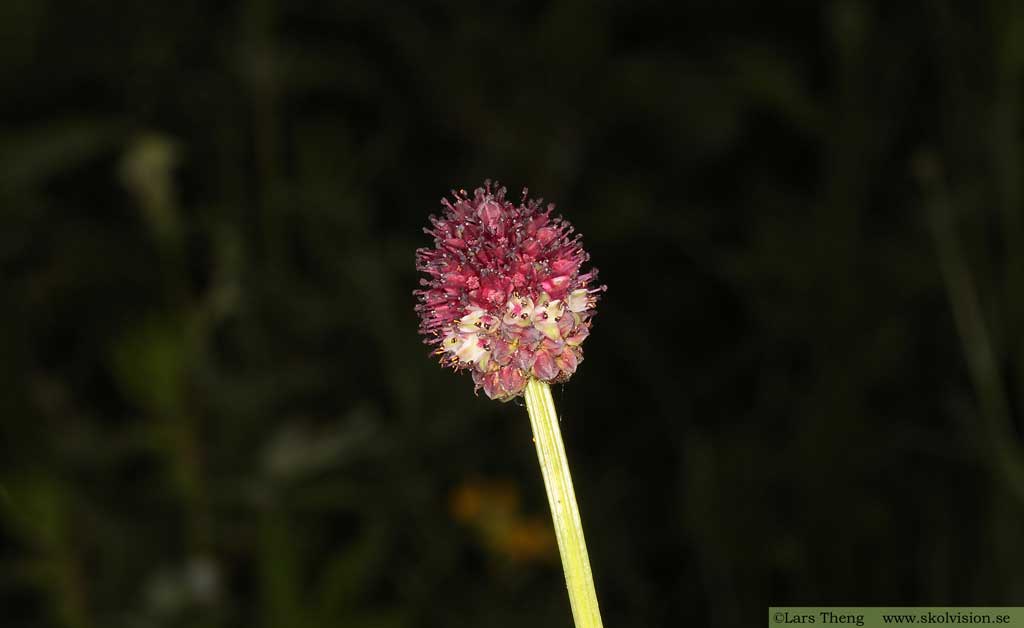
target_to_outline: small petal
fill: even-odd
[[[455,352],[456,357],[462,362],[471,363],[477,363],[482,360],[486,360],[488,352],[483,345],[484,344],[477,334],[467,334],[464,338],[462,343]]]
[[[491,358],[500,365],[504,366],[510,363],[513,357],[514,351],[514,345],[499,338],[495,338],[492,343]]]
[[[570,335],[577,323],[574,314],[571,312],[563,312],[563,314],[557,318],[558,329],[561,337],[564,338]]]
[[[521,393],[526,383],[526,379],[521,370],[514,366],[510,365],[502,368],[499,372],[499,380],[507,396],[515,396]]]
[[[485,375],[483,379],[483,388],[488,397],[492,399],[499,399],[502,395],[502,391],[498,379],[498,375],[496,372],[492,372]]]
[[[462,317],[459,321],[459,327],[462,332],[467,333],[474,333],[480,330],[483,326],[482,319],[486,314],[485,310],[478,308],[472,308],[469,313]]]
[[[550,227],[544,227],[537,230],[536,237],[542,246],[546,246],[558,236],[556,230]]]
[[[561,352],[565,344],[562,340],[558,339],[543,338],[540,343],[539,349],[551,353],[552,356],[556,355]]]
[[[498,232],[500,228],[502,211],[500,206],[492,200],[482,203],[478,210],[478,216],[481,222],[488,231],[492,233]]]
[[[531,317],[534,307],[533,301],[528,297],[521,297],[514,295],[506,305],[505,314],[502,321],[505,325],[512,326],[526,327],[532,325]]]
[[[564,295],[570,282],[570,277],[563,275],[554,276],[544,280],[541,285],[546,292],[553,298],[559,298]]]
[[[547,381],[553,379],[558,375],[559,369],[550,353],[546,351],[539,351],[536,356],[536,359],[533,365],[532,371],[533,375],[539,379]]]
[[[521,347],[516,353],[514,357],[513,362],[517,367],[527,372],[531,371],[536,359],[536,352]]]
[[[573,272],[578,270],[579,264],[571,259],[563,258],[552,261],[550,265],[552,273],[556,275],[569,275]]]
[[[575,347],[581,345],[584,340],[586,339],[589,334],[589,325],[581,325],[573,334],[565,339],[565,343]]]
[[[482,388],[487,396],[491,399],[496,399],[501,397],[502,393],[497,372],[492,372],[484,373],[476,371],[473,374],[473,378],[478,388]]]
[[[445,351],[454,354],[461,345],[462,341],[461,335],[454,332],[450,332],[445,335],[440,347]]]
[[[589,292],[585,289],[578,289],[571,292],[566,300],[568,307],[571,312],[578,313],[585,311],[589,306]]]
[[[555,360],[557,366],[565,376],[570,376],[576,371],[578,364],[578,360],[575,351],[570,347],[566,347],[559,356]]]
[[[549,301],[546,305],[539,305],[534,308],[533,317],[533,325],[537,329],[545,336],[550,339],[557,340],[561,338],[560,331],[558,325],[559,319],[563,312],[563,307],[560,301]]]

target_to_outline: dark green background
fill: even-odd
[[[473,188],[489,176],[554,201],[584,235],[607,290],[578,375],[556,390],[606,626],[753,626],[770,604],[1024,604],[1024,452],[1019,435],[1024,397],[1024,205],[1021,189],[1024,3],[1005,2],[474,2],[3,0],[0,20],[0,626],[86,627],[553,627],[571,624],[559,563],[501,549],[508,521],[545,520],[547,508],[524,407],[473,396],[470,379],[438,368],[416,334],[414,248],[429,243],[421,228],[449,188]],[[450,502],[466,486],[509,506],[489,519],[460,519]]]

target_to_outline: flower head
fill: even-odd
[[[427,336],[426,343],[436,346],[434,354],[457,370],[469,369],[478,389],[482,388],[490,398],[506,401],[520,395],[530,377],[552,383],[568,381],[583,358],[582,343],[588,335],[597,298],[606,286],[593,286],[598,270],[582,271],[582,265],[590,260],[572,226],[559,216],[552,217],[553,203],[542,207],[542,200],[527,199],[527,189],[518,205],[506,199],[506,189],[488,181],[470,196],[463,190],[453,192],[454,200],[442,199],[444,215],[430,217],[431,226],[424,231],[434,237],[434,247],[417,249],[417,269],[428,276],[420,280],[421,289],[415,291],[421,333]]]

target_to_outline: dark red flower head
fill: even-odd
[[[424,342],[437,346],[434,353],[456,370],[470,369],[475,383],[491,398],[507,401],[521,394],[529,377],[549,382],[566,382],[583,359],[582,344],[589,332],[597,297],[606,287],[593,285],[598,271],[580,269],[589,259],[571,225],[559,216],[552,217],[553,203],[542,207],[542,200],[527,199],[526,189],[518,206],[506,199],[506,189],[488,181],[470,197],[465,191],[453,192],[454,202],[443,199],[444,216],[429,216],[432,227],[424,230],[434,238],[434,247],[417,249],[417,269],[428,276],[420,280],[421,289],[415,291],[421,333],[429,337]]]

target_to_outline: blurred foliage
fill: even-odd
[[[549,518],[536,515],[524,516],[521,512],[521,498],[516,485],[509,481],[482,481],[478,479],[470,479],[455,488],[450,495],[450,508],[454,519],[470,526],[493,554],[506,557],[514,561],[535,561],[554,560],[557,556],[556,541]]]
[[[1024,466],[1020,433],[1024,398],[1024,231],[1021,124],[1024,7],[1018,2],[693,2],[407,3],[246,0],[237,3],[7,0],[0,4],[0,203],[0,376],[0,623],[5,627],[275,627],[566,626],[571,621],[558,561],[551,559],[545,499],[523,407],[473,397],[470,381],[436,368],[415,332],[413,250],[427,242],[421,230],[445,191],[494,177],[554,200],[581,230],[608,286],[581,371],[556,393],[608,626],[745,626],[771,604],[1024,604]]]

